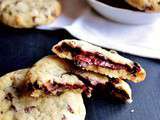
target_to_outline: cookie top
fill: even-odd
[[[160,12],[160,0],[126,0],[127,3],[134,7],[139,9],[140,10],[145,11],[156,12]]]
[[[28,84],[30,88],[31,86],[34,92],[33,92],[32,96],[40,96],[37,94],[42,94],[40,93],[44,91],[47,93],[51,93],[55,95],[59,94],[64,91],[69,90],[80,89],[78,90],[83,91],[85,88],[85,86],[82,81],[79,80],[79,78],[70,72],[70,64],[61,59],[56,56],[51,55],[43,58],[34,64],[33,66],[28,72],[26,76],[27,81],[28,80],[27,84]]]
[[[60,15],[61,9],[60,3],[56,0],[1,0],[0,5],[1,18],[2,22],[12,27],[19,28],[29,28],[40,25],[44,25],[50,23],[54,21],[56,17]]]
[[[80,92],[76,91],[68,91],[64,93],[59,96],[46,96],[48,95],[39,98],[35,98],[22,94],[22,87],[26,81],[25,80],[25,76],[28,71],[28,69],[25,69],[17,71],[8,74],[0,78],[0,120],[84,120],[86,112],[82,97]]]

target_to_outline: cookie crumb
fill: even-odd
[[[134,111],[134,109],[132,109],[131,112],[132,114]]]

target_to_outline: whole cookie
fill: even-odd
[[[1,20],[3,23],[8,25],[12,27],[19,28],[29,28],[40,25],[44,25],[53,22],[57,16],[59,16],[61,12],[61,8],[60,3],[56,0],[1,0],[0,4]]]
[[[8,74],[0,78],[0,120],[84,120],[86,112],[81,94],[77,91],[68,91],[64,93],[59,96],[46,96],[48,95],[39,98],[35,98],[22,94],[22,89],[25,82],[25,76],[28,71],[28,69],[25,69],[17,71]]]
[[[160,0],[126,0],[127,3],[134,7],[140,9],[138,10],[148,11],[155,12],[159,12],[160,10]]]

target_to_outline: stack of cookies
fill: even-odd
[[[58,67],[59,64],[55,64],[58,62],[57,59],[52,56],[48,56],[50,57],[46,57],[36,64],[35,67],[28,69],[24,69],[9,73],[5,75],[0,78],[0,120],[84,120],[86,112],[85,108],[81,94],[81,90],[84,86],[84,85],[76,76],[72,75],[65,75],[65,66],[61,65]],[[46,86],[49,87],[45,81],[47,79],[53,80],[53,83],[55,80],[55,83],[54,88],[52,86],[52,92],[55,88],[55,95],[52,95],[44,89],[44,94],[38,97],[36,96],[33,97],[32,92],[32,88],[39,90],[40,89],[35,83],[32,87],[31,85],[27,83],[33,82],[28,80],[31,80],[37,79],[38,84],[40,82],[44,77],[44,83],[46,83],[42,86]],[[72,85],[77,85],[77,89],[76,86],[70,90],[69,90]],[[67,81],[62,81],[65,80]],[[36,94],[35,92],[34,95]]]
[[[114,51],[108,51],[104,49],[86,42],[78,40],[64,40],[53,46],[52,51],[60,58],[61,58],[66,61],[69,61],[70,65],[72,65],[71,70],[71,72],[77,75],[78,77],[84,79],[82,80],[85,84],[87,80],[87,82],[86,86],[89,86],[94,92],[94,88],[96,88],[96,86],[100,86],[108,90],[109,88],[109,92],[114,96],[121,99],[122,100],[128,102],[132,102],[132,94],[131,89],[128,83],[125,82],[125,80],[129,80],[135,83],[141,82],[145,79],[146,73],[144,69],[139,64],[121,56],[116,52]]]
[[[103,90],[103,93],[109,93],[113,96],[117,98],[126,102],[132,102],[132,94],[131,89],[129,85],[125,80],[130,80],[136,83],[145,80],[145,71],[139,64],[132,61],[121,56],[114,51],[109,51],[80,40],[64,40],[53,46],[54,55],[47,56],[43,58],[37,62],[30,68],[24,69],[9,73],[5,75],[0,78],[0,120],[66,120],[84,120],[86,112],[82,97],[82,93],[89,97],[95,92],[92,91],[97,91],[97,88]]]
[[[36,26],[48,24],[52,22],[60,15],[61,11],[61,6],[59,2],[60,1],[54,0],[1,0],[0,3],[0,18],[3,23],[12,27],[17,28],[31,28]]]

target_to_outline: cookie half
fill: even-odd
[[[144,69],[137,63],[130,60],[126,58],[121,56],[118,54],[114,52],[108,51],[97,46],[90,44],[90,43],[79,40],[62,40],[57,44],[53,46],[52,51],[61,58],[67,59],[73,61],[74,65],[78,66],[79,67],[88,71],[92,71],[101,74],[106,75],[112,78],[116,78],[127,79],[132,81],[136,83],[139,82],[143,81],[145,79],[146,73]]]
[[[46,56],[33,65],[33,66],[28,72],[26,76],[27,82],[28,80],[27,85],[30,90],[32,90],[32,96],[37,97],[42,96],[40,95],[46,94],[59,95],[65,91],[77,90],[81,91],[81,92],[86,90],[85,84],[75,75],[71,73],[70,72],[70,64],[61,59],[56,56]]]
[[[1,20],[5,24],[15,28],[30,28],[35,26],[44,25],[52,22],[60,15],[61,11],[61,7],[60,3],[56,0],[1,0],[0,4]]]
[[[89,71],[77,69],[74,68],[73,73],[80,77],[86,84],[87,82],[86,86],[88,87],[88,86],[92,88],[95,91],[97,91],[98,88],[98,92],[101,91],[104,93],[97,93],[100,94],[104,95],[108,93],[111,95],[111,96],[124,102],[131,103],[133,101],[132,98],[132,91],[130,85],[126,82],[120,79],[116,78],[112,78],[104,76],[105,75],[100,75],[100,74]]]
[[[140,10],[145,11],[156,12],[160,12],[160,0],[125,0],[127,3],[134,7],[139,9]]]
[[[28,69],[22,69],[24,70],[19,70],[8,74],[0,78],[0,120],[84,120],[86,112],[82,97],[80,92],[78,91],[68,91],[64,93],[59,96],[46,96],[48,95],[38,98],[38,99],[33,97],[22,94],[23,88],[22,90],[22,86],[24,86],[25,81],[26,83],[25,77],[28,71]]]

